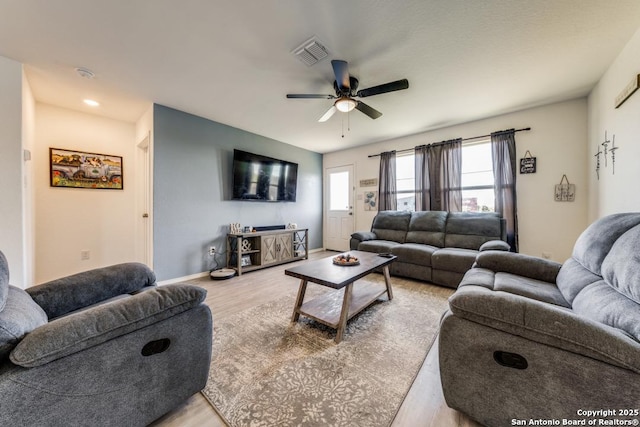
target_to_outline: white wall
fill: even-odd
[[[11,60],[0,56],[0,169],[4,178],[0,191],[0,249],[6,256],[9,264],[10,278],[10,284],[25,288],[25,273],[26,265],[24,257],[23,177],[22,122],[22,67],[20,63]]]
[[[24,287],[28,287],[34,285],[35,269],[35,186],[33,162],[29,157],[35,150],[35,101],[28,81],[23,70],[22,77],[22,146],[25,153],[23,165],[23,216],[24,230],[23,237],[24,247],[23,251],[24,267]]]
[[[640,180],[640,90],[631,96],[626,102],[616,109],[613,101],[630,81],[640,73],[640,28],[631,39],[592,91],[588,98],[589,140],[587,158],[590,190],[589,209],[589,220],[591,221],[611,213],[631,211],[640,211],[640,198],[637,187]],[[620,148],[615,153],[615,175],[610,153],[608,157],[606,166],[602,157],[599,181],[595,174],[596,160],[594,156],[604,140],[605,130],[610,141],[615,134],[615,146]]]
[[[465,138],[488,134],[497,130],[532,127],[532,131],[516,133],[517,160],[521,159],[528,149],[537,159],[537,173],[517,176],[519,234],[520,252],[541,257],[543,251],[551,253],[553,259],[561,262],[569,257],[576,239],[587,225],[587,173],[585,164],[587,133],[587,101],[583,99],[553,104],[469,123],[336,152],[325,154],[323,161],[324,169],[351,163],[355,166],[357,196],[372,188],[357,188],[359,180],[378,177],[379,157],[370,158],[366,156],[390,150],[401,150],[424,144],[460,137]],[[571,183],[576,185],[576,202],[555,202],[553,196],[554,185],[559,183],[563,174],[567,175]],[[357,200],[354,211],[357,230],[369,230],[376,212],[365,212],[362,200]]]
[[[33,155],[36,185],[36,284],[92,268],[135,260],[135,198],[136,192],[135,159],[135,124],[128,123],[73,111],[40,103],[36,103],[36,145]],[[123,156],[123,190],[104,190],[61,188],[50,187],[49,152],[50,147]],[[84,250],[90,251],[90,260],[82,260],[79,253]]]

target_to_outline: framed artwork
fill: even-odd
[[[50,148],[50,187],[57,187],[123,190],[123,158],[120,156],[85,152],[54,148]]]
[[[364,210],[367,211],[377,211],[378,209],[377,204],[377,200],[378,192],[376,191],[366,191],[364,194]]]

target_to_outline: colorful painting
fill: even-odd
[[[84,188],[95,189],[110,189],[123,190],[122,170],[123,166],[123,160],[120,156],[74,151],[54,148],[50,148],[50,187]]]

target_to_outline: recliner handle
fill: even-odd
[[[145,357],[161,353],[165,351],[170,347],[171,341],[167,338],[163,338],[163,339],[151,341],[149,342],[142,348],[141,353]]]
[[[493,353],[493,357],[496,362],[502,366],[523,370],[528,368],[528,363],[525,357],[519,354],[501,351],[496,351]]]

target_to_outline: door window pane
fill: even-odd
[[[329,210],[349,210],[349,172],[341,172],[331,173],[329,177]]]

